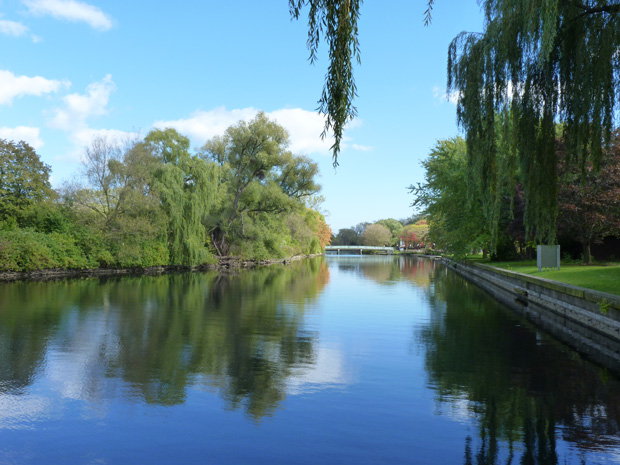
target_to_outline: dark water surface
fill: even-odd
[[[312,259],[289,266],[249,270],[238,275],[190,274],[0,284],[0,464],[586,464],[620,462],[620,379],[589,361],[504,308],[439,265],[409,257],[340,257]]]

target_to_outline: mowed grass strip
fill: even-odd
[[[490,262],[478,260],[473,260],[492,266],[551,280],[595,290],[620,295],[620,263],[615,263],[607,265],[597,265],[561,264],[561,270],[552,270],[539,272],[535,260],[531,261],[511,262]]]

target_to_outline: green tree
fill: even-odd
[[[132,153],[139,151],[138,140],[126,141],[111,139],[105,136],[98,136],[93,139],[90,146],[84,151],[84,157],[82,163],[82,173],[87,185],[77,183],[67,186],[65,192],[67,199],[74,204],[89,210],[95,214],[94,220],[100,224],[101,229],[108,230],[113,227],[115,220],[126,211],[129,197],[137,182],[147,183],[143,175],[137,177],[133,175],[135,170],[150,164],[142,157],[139,161],[131,163]]]
[[[591,153],[595,167],[600,160],[603,144],[609,142],[618,101],[617,88],[620,83],[620,62],[617,51],[620,46],[620,5],[612,1],[550,0],[485,0],[483,4],[485,27],[483,33],[461,33],[450,45],[448,65],[448,90],[458,93],[457,115],[459,123],[466,130],[469,154],[490,169],[497,163],[498,145],[494,120],[499,116],[510,128],[509,143],[512,155],[520,161],[526,199],[525,220],[528,232],[547,242],[554,242],[557,211],[557,182],[556,121],[563,121],[568,153],[583,164]]]
[[[305,156],[295,156],[289,152],[285,152],[280,160],[278,168],[280,172],[276,177],[276,181],[281,189],[288,197],[300,200],[311,197],[321,190],[321,186],[316,183],[316,177],[318,174],[318,165]]]
[[[145,138],[144,142],[161,162],[154,174],[153,188],[158,193],[162,207],[168,217],[168,246],[170,253],[170,263],[182,265],[198,265],[206,262],[211,256],[207,246],[207,236],[202,220],[214,208],[219,179],[219,170],[217,165],[189,153],[189,139],[171,128],[152,130]]]
[[[367,226],[368,226],[372,223],[366,222],[361,222],[351,228],[359,235],[357,236],[361,236],[365,230]]]
[[[377,224],[381,224],[389,229],[392,235],[392,241],[390,245],[394,245],[398,242],[398,238],[403,228],[402,223],[395,219],[390,218],[388,219],[384,219],[377,221]]]
[[[282,244],[290,244],[291,238],[285,222],[286,214],[295,211],[303,212],[305,199],[309,199],[321,189],[314,179],[318,171],[318,165],[306,157],[296,156],[287,150],[289,140],[287,131],[281,125],[269,120],[262,111],[250,122],[241,122],[228,128],[223,136],[216,137],[207,142],[200,151],[202,157],[213,161],[221,167],[221,201],[218,209],[207,219],[211,230],[211,240],[220,253],[227,253],[231,248],[258,257],[266,254],[275,256],[283,254]],[[299,226],[299,222],[289,217],[289,224]],[[297,233],[304,228],[296,228]]]
[[[353,102],[356,92],[356,88],[353,71],[353,61],[360,62],[360,54],[358,38],[358,21],[360,14],[361,0],[289,0],[290,12],[293,18],[298,19],[304,6],[309,4],[308,25],[308,37],[307,44],[310,51],[310,60],[313,64],[317,58],[318,47],[323,33],[328,44],[330,65],[326,74],[324,88],[319,102],[319,112],[327,116],[322,138],[330,131],[334,133],[335,141],[332,147],[335,167],[338,165],[337,159],[340,149],[340,145],[346,123],[353,119],[357,112]]]
[[[476,163],[490,172],[489,196],[493,196],[498,153],[503,152],[496,136],[496,117],[500,115],[502,131],[507,132],[502,142],[509,151],[512,172],[520,162],[526,201],[525,222],[528,235],[550,243],[555,241],[557,209],[557,162],[555,147],[557,121],[564,122],[569,154],[584,165],[590,152],[596,169],[604,146],[609,142],[617,110],[620,63],[617,51],[620,46],[620,5],[610,0],[485,0],[481,2],[485,18],[484,32],[463,32],[452,41],[448,55],[448,91],[458,94],[457,118],[466,132],[471,164]],[[333,127],[336,139],[333,149],[336,165],[343,126],[356,114],[352,102],[356,94],[352,62],[360,57],[358,34],[361,0],[289,0],[290,13],[296,20],[308,5],[308,44],[311,62],[315,59],[321,38],[328,42],[330,62],[319,107],[319,111],[327,115],[326,130]],[[429,24],[434,0],[428,0],[424,23]],[[497,225],[499,215],[498,198],[493,205]]]
[[[100,250],[95,252],[96,258],[102,265],[124,266],[147,266],[167,264],[169,259],[166,243],[166,219],[161,207],[161,200],[158,194],[152,187],[155,170],[163,164],[146,145],[137,139],[122,141],[97,136],[85,152],[82,171],[86,185],[75,183],[65,188],[65,205],[71,208],[75,216],[75,223],[82,225],[92,233],[91,236],[80,241],[84,248],[90,249],[95,239],[92,234],[97,235],[104,241],[108,254]],[[73,234],[79,236],[83,235],[76,229]]]
[[[288,141],[288,135],[285,129],[277,123],[270,121],[262,111],[249,123],[242,121],[236,125],[228,128],[223,136],[217,136],[206,143],[202,149],[203,155],[228,169],[226,183],[230,188],[232,195],[232,203],[229,208],[228,220],[231,224],[242,212],[242,196],[255,180],[264,180],[269,172],[275,167],[281,164]]]
[[[51,188],[49,180],[50,167],[41,161],[33,148],[25,142],[21,141],[17,143],[0,139],[0,219],[13,218],[24,213],[29,208],[54,196],[54,192]]]
[[[389,229],[385,226],[378,223],[367,226],[361,236],[361,240],[362,244],[369,246],[386,246],[391,244],[392,240],[392,234]]]
[[[425,169],[425,183],[409,187],[414,196],[413,206],[422,208],[430,223],[428,238],[439,248],[458,255],[464,255],[473,248],[481,247],[485,249],[489,247],[490,237],[482,208],[481,200],[468,196],[467,150],[465,142],[461,137],[438,142],[422,165]]]
[[[359,236],[356,231],[351,228],[344,228],[339,230],[337,234],[332,241],[332,245],[359,245]]]

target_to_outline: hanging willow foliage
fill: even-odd
[[[307,45],[310,52],[310,60],[313,64],[317,59],[321,35],[328,44],[329,52],[329,65],[318,109],[327,119],[321,136],[325,137],[331,130],[335,140],[332,149],[334,166],[338,166],[338,155],[345,125],[356,116],[357,112],[353,102],[357,94],[353,70],[353,62],[361,63],[358,36],[358,24],[363,0],[289,0],[289,9],[291,17],[298,20],[305,6],[308,6],[308,34]],[[426,0],[426,9],[423,15],[423,23],[428,26],[432,19],[432,12],[435,0]]]
[[[212,208],[218,183],[218,165],[193,157],[180,164],[164,164],[156,171],[154,187],[158,191],[162,207],[168,216],[169,223],[168,228],[170,259],[171,264],[188,266],[204,264],[209,258],[210,254],[206,246],[207,236],[202,220],[206,213]]]
[[[204,264],[211,256],[206,246],[207,240],[206,231],[202,221],[205,216],[213,207],[219,183],[219,167],[214,163],[210,163],[196,156],[191,156],[189,152],[189,139],[179,134],[176,130],[168,128],[164,130],[153,130],[145,138],[146,143],[163,162],[154,174],[153,188],[157,191],[163,209],[168,217],[168,244],[171,264],[188,266]]]
[[[356,109],[353,103],[356,93],[356,88],[353,71],[353,63],[354,59],[360,64],[360,54],[358,38],[358,22],[362,0],[289,0],[290,14],[294,19],[298,19],[304,6],[309,4],[307,45],[310,51],[310,60],[312,64],[316,61],[321,35],[325,34],[325,38],[328,43],[330,64],[326,75],[322,95],[318,102],[319,106],[318,111],[326,116],[326,121],[324,130],[320,137],[325,137],[331,130],[334,135],[335,141],[332,147],[334,166],[338,165],[337,159],[345,125],[356,116]]]
[[[458,93],[457,120],[465,130],[473,178],[480,189],[486,192],[487,206],[495,211],[489,218],[497,218],[499,205],[496,196],[498,182],[514,171],[518,158],[526,197],[525,224],[530,237],[550,243],[554,243],[557,212],[557,159],[555,143],[557,123],[562,122],[569,152],[573,160],[584,165],[590,157],[596,166],[601,158],[603,146],[609,143],[618,101],[617,88],[620,82],[620,3],[603,0],[487,0],[482,3],[485,19],[485,33],[463,32],[451,42],[448,59],[448,92]],[[503,123],[504,135],[500,138],[496,132],[498,118]]]

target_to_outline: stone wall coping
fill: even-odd
[[[474,262],[459,262],[443,257],[443,259],[453,263],[458,264],[476,267],[487,271],[493,273],[505,276],[522,282],[523,283],[528,283],[579,298],[595,303],[605,302],[620,310],[620,296],[613,294],[580,287],[530,275]]]

